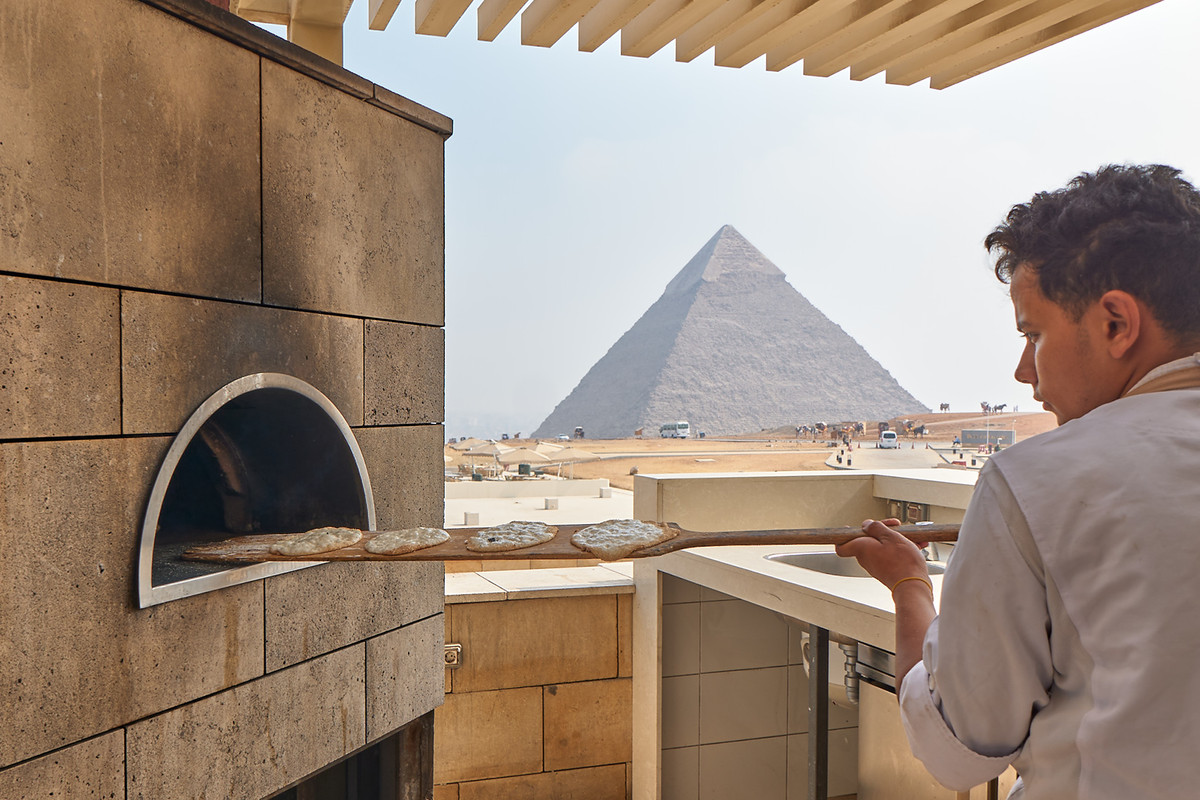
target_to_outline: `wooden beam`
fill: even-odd
[[[369,0],[368,18],[369,24],[369,29],[380,31],[385,30],[392,18],[399,4],[399,0]]]
[[[477,38],[482,41],[493,41],[508,24],[520,11],[525,4],[526,0],[483,0],[477,11],[478,31]]]
[[[1099,7],[1091,9],[1047,28],[1025,36],[996,51],[990,51],[974,59],[958,63],[931,77],[931,87],[935,89],[946,88],[1024,56],[1095,28],[1158,2],[1160,0],[1111,0]]]
[[[803,59],[808,50],[818,44],[853,18],[854,14],[853,6],[857,3],[830,3],[824,13],[810,23],[802,26],[794,24],[790,20],[784,36],[776,37],[775,42],[767,51],[767,69],[774,71],[779,71]]]
[[[417,0],[415,11],[415,33],[426,35],[447,36],[465,13],[470,5],[471,0]]]
[[[297,45],[336,64],[341,65],[343,55],[342,24],[331,24],[315,23],[293,19],[288,24],[288,40]]]
[[[884,69],[879,66],[874,73],[864,74],[870,67],[871,62],[882,56],[887,64],[886,52],[898,51],[922,41],[926,32],[968,8],[977,4],[980,0],[915,0],[892,16],[886,31],[845,54],[845,59],[851,68],[851,79],[861,80]],[[805,63],[820,63],[821,57],[818,51],[814,52]]]
[[[668,3],[657,2],[628,24],[622,31],[621,47],[623,55],[650,57],[708,15],[719,8],[724,0],[672,0]]]
[[[851,67],[852,80],[863,80],[894,66],[904,59],[919,57],[920,53],[944,49],[946,38],[960,31],[981,27],[1034,0],[984,0],[946,19],[939,20],[898,42],[863,59]]]
[[[594,7],[599,0],[534,0],[522,14],[522,44],[543,47],[550,47],[558,41]]]
[[[640,13],[650,6],[653,0],[602,0],[579,22],[579,50],[591,53],[607,41]]]
[[[868,0],[854,4],[851,10],[851,18],[835,32],[824,38],[820,44],[810,50],[804,60],[804,75],[828,77],[849,65],[841,62],[849,51],[881,32],[880,25],[886,26],[890,15],[900,8],[909,4],[909,0]],[[820,62],[814,62],[813,57],[820,54]]]
[[[682,62],[690,62],[715,45],[718,40],[729,33],[752,8],[767,0],[727,0],[719,8],[702,19],[686,31],[682,32],[676,39],[676,60]]]
[[[953,64],[971,59],[988,51],[999,49],[1015,39],[1053,25],[1095,4],[1097,0],[1035,0],[987,24],[958,31],[948,36],[935,48],[923,54],[903,59],[886,69],[886,79],[889,84],[910,85],[930,77]]]
[[[927,26],[949,17],[978,2],[978,0],[907,0],[882,5],[875,10],[865,14],[841,32],[810,51],[804,60],[805,75],[831,76],[890,44],[905,38],[905,28],[911,34],[923,25]]]
[[[818,19],[822,11],[830,8],[830,0],[788,0],[766,9],[748,24],[738,24],[716,42],[714,60],[718,66],[741,67],[757,59],[796,30],[802,30],[814,20]],[[831,0],[835,3],[845,3],[849,0]]]

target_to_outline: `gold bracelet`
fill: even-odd
[[[892,587],[890,591],[893,595],[897,587],[906,581],[910,581],[914,580],[923,582],[927,585],[932,595],[933,593],[933,589],[931,581],[927,577],[921,576],[910,576],[899,579]]]

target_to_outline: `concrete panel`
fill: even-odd
[[[267,579],[265,589],[266,669],[272,671],[443,612],[444,573],[440,562],[341,562],[328,564]]]
[[[442,615],[437,615],[367,641],[366,679],[367,729],[368,741],[374,741],[441,705],[443,701],[446,668],[442,665],[445,621]]]
[[[435,712],[434,783],[447,783],[540,772],[543,764],[542,687],[525,688],[446,695],[446,703]]]
[[[543,689],[545,770],[552,771],[581,767],[629,762],[632,756],[632,688],[630,678],[551,685]]]
[[[226,798],[267,796],[339,759],[365,744],[364,645],[358,645],[265,677],[131,725],[127,734],[129,800],[153,800],[170,797],[221,800]]]
[[[376,507],[377,529],[382,530],[419,526],[443,527],[443,428],[439,426],[402,427],[357,428],[354,433],[363,453],[371,483]]]
[[[46,281],[0,276],[0,375],[0,439],[57,436],[115,435],[120,433],[119,294],[117,290]]]
[[[264,301],[269,304],[440,326],[444,318],[444,211],[443,138],[434,132],[266,60],[262,63],[263,217]]]
[[[122,731],[113,732],[5,770],[0,770],[0,796],[8,800],[41,800],[48,797],[57,800],[75,800],[125,797],[125,785],[124,735]]]
[[[463,664],[453,675],[454,692],[472,692],[503,687],[532,686],[616,677],[618,669],[617,609],[615,595],[606,595],[455,605],[453,627],[455,641],[463,645]]]
[[[0,540],[4,577],[0,590],[0,615],[5,633],[0,638],[0,685],[6,686],[5,722],[0,728],[0,766],[22,760],[261,675],[263,662],[262,586],[255,582],[142,610],[133,607],[137,533],[152,477],[170,443],[165,437],[132,440],[98,440],[9,444],[0,446]]]
[[[129,292],[122,293],[122,346],[123,418],[125,434],[175,432],[202,401],[231,380],[256,372],[282,372],[306,381],[328,396],[351,425],[362,424],[362,321],[247,305]]]
[[[0,175],[0,270],[237,299],[260,298],[260,206],[258,57],[143,4],[121,0],[100,4],[79,0],[48,5],[37,0],[6,0],[0,7]]]
[[[370,425],[398,425],[442,422],[444,417],[445,337],[443,329],[368,320],[365,324],[364,387],[365,424]]]

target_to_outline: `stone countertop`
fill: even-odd
[[[894,607],[889,590],[871,578],[834,576],[769,560],[765,556],[781,553],[833,552],[830,546],[732,546],[695,548],[654,558],[634,561],[634,578],[639,588],[658,570],[771,610],[791,618],[812,623],[863,642],[895,652]],[[942,575],[932,575],[935,604],[939,603]]]

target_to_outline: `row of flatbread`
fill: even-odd
[[[606,521],[581,530],[572,536],[572,544],[604,560],[621,559],[640,549],[669,540],[677,533],[662,525],[634,520],[622,519]],[[465,543],[468,550],[482,553],[519,550],[550,541],[557,534],[557,528],[542,522],[514,521],[479,531],[468,538]],[[329,552],[354,545],[362,539],[362,531],[349,528],[325,527],[298,534],[271,546],[270,553],[288,556],[311,555]],[[412,552],[442,543],[451,538],[446,531],[428,526],[380,533],[368,540],[364,546],[368,552],[387,555],[398,555]]]

